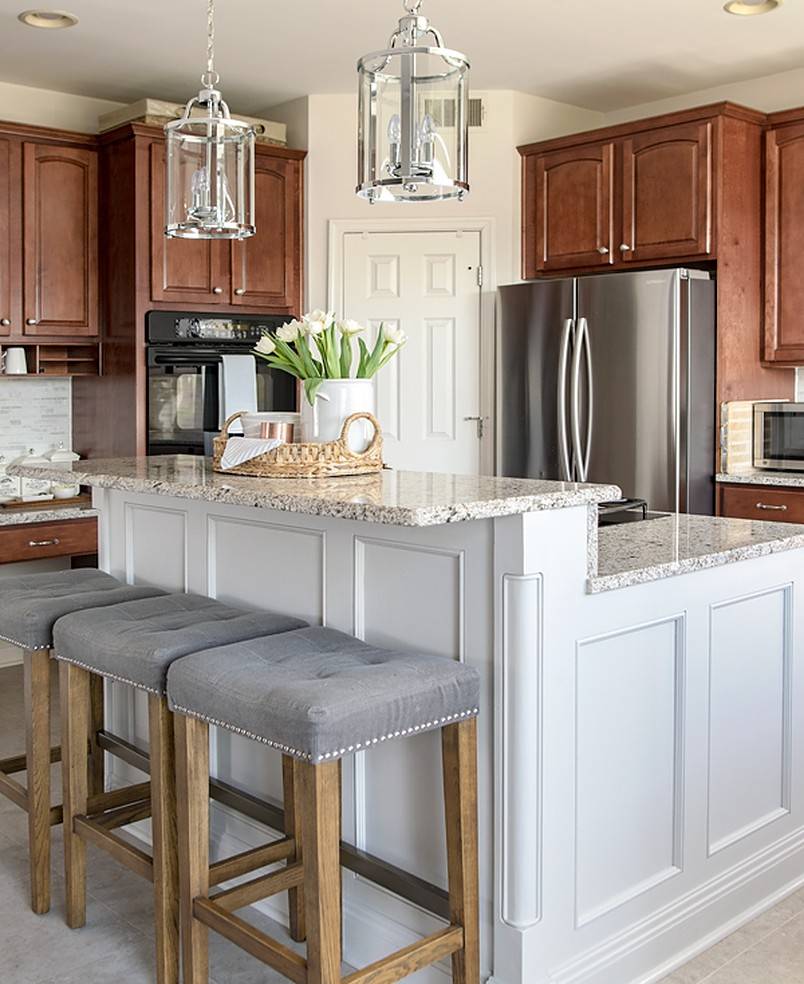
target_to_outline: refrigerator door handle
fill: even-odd
[[[573,477],[570,463],[569,446],[569,438],[567,420],[567,381],[569,366],[569,352],[573,331],[574,323],[572,319],[566,319],[563,325],[559,353],[557,399],[558,440],[559,444],[559,462],[562,473],[561,480],[571,481]]]
[[[587,480],[591,449],[593,410],[593,377],[588,322],[586,318],[580,318],[578,324],[577,336],[573,354],[571,374],[571,419],[574,454],[578,464],[578,480],[583,482]],[[587,395],[586,432],[582,441],[581,424],[581,359],[585,362],[586,373]]]

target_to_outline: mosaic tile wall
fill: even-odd
[[[32,447],[38,455],[57,448],[61,442],[69,449],[72,437],[71,418],[71,383],[66,379],[16,378],[0,376],[0,454],[9,460],[22,456]]]

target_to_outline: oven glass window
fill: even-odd
[[[804,414],[796,413],[770,412],[765,411],[763,415],[763,445],[765,458],[778,461],[799,462],[804,462]]]
[[[218,367],[214,365],[195,366],[163,366],[152,368],[149,383],[149,443],[154,444],[203,444],[203,432],[215,430],[218,425]]]

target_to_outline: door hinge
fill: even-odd
[[[482,265],[478,265],[476,269],[477,269],[476,277],[477,281],[477,286],[482,288],[483,284],[483,269]]]

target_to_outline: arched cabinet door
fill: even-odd
[[[613,209],[614,143],[588,144],[564,150],[533,155],[525,158],[524,242],[525,278],[532,277],[544,271],[611,265],[614,259],[612,219]]]
[[[257,153],[255,169],[255,204],[256,234],[246,240],[231,243],[232,281],[232,303],[253,309],[263,309],[298,314],[301,280],[301,161]]]
[[[33,143],[23,145],[23,198],[24,334],[36,336],[96,336],[98,332],[98,169],[97,154],[94,150]]]
[[[711,251],[713,199],[712,152],[712,121],[706,121],[645,132],[623,140],[623,180],[622,243],[618,244],[619,260],[638,262],[676,257],[707,256]]]

